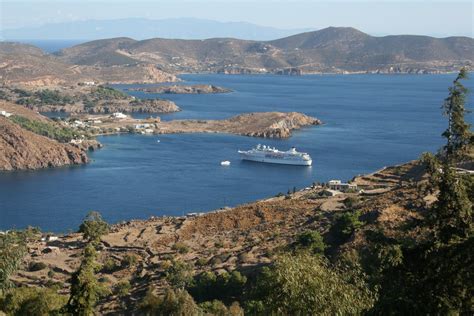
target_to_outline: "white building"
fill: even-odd
[[[112,114],[112,117],[121,119],[122,118],[127,118],[127,115],[124,114],[120,112],[116,112]]]
[[[357,189],[357,185],[356,184],[344,183],[340,180],[330,180],[328,183],[328,185],[331,190],[344,191],[352,189]]]

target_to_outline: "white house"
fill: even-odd
[[[340,180],[330,180],[328,183],[328,185],[331,190],[344,191],[352,189],[357,189],[357,185],[356,184],[344,183]]]
[[[124,114],[120,112],[116,112],[112,114],[112,117],[121,119],[122,118],[127,118],[127,115]]]

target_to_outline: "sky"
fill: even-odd
[[[35,26],[50,23],[96,19],[100,20],[139,17],[154,19],[189,17],[207,19],[225,22],[234,21],[243,21],[265,26],[270,26],[285,29],[293,29],[308,28],[319,29],[330,26],[351,26],[373,35],[406,34],[430,35],[439,37],[460,35],[474,37],[474,0],[448,1],[404,1],[368,1],[348,0],[344,1],[290,0],[219,0],[172,0],[168,1],[156,0],[140,0],[136,1],[112,0],[93,1],[89,0],[0,0],[0,30],[5,29]]]

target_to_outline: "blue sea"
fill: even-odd
[[[89,210],[98,210],[111,222],[165,215],[182,215],[190,212],[214,210],[226,206],[232,206],[276,195],[289,189],[306,187],[312,183],[337,179],[348,180],[356,175],[374,171],[385,166],[402,163],[419,157],[422,152],[435,151],[444,143],[441,134],[446,127],[446,119],[442,116],[440,108],[455,75],[447,75],[333,75],[296,77],[264,75],[183,75],[186,84],[202,83],[222,86],[235,91],[228,94],[200,95],[160,95],[176,102],[182,108],[182,112],[162,116],[163,120],[192,118],[199,119],[223,119],[243,112],[270,111],[297,111],[322,119],[324,125],[305,128],[294,133],[293,137],[284,140],[264,139],[222,134],[188,134],[149,136],[137,135],[106,136],[98,138],[106,147],[90,154],[92,162],[85,166],[36,171],[0,173],[0,229],[22,228],[28,226],[37,226],[46,231],[63,232],[76,229]],[[285,150],[293,146],[311,155],[315,164],[311,167],[285,166],[240,161],[237,149],[249,149],[259,143],[266,144]],[[141,97],[157,97],[157,95],[135,92],[131,94]],[[232,161],[229,167],[219,165],[222,160]],[[473,81],[469,80],[466,85],[474,89]],[[115,86],[124,90],[133,86]]]

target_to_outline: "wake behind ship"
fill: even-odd
[[[274,148],[267,146],[258,144],[258,146],[250,150],[246,151],[238,151],[242,159],[252,161],[259,162],[280,164],[295,165],[309,166],[312,164],[312,160],[309,154],[296,151],[294,147],[287,151],[280,151]]]

